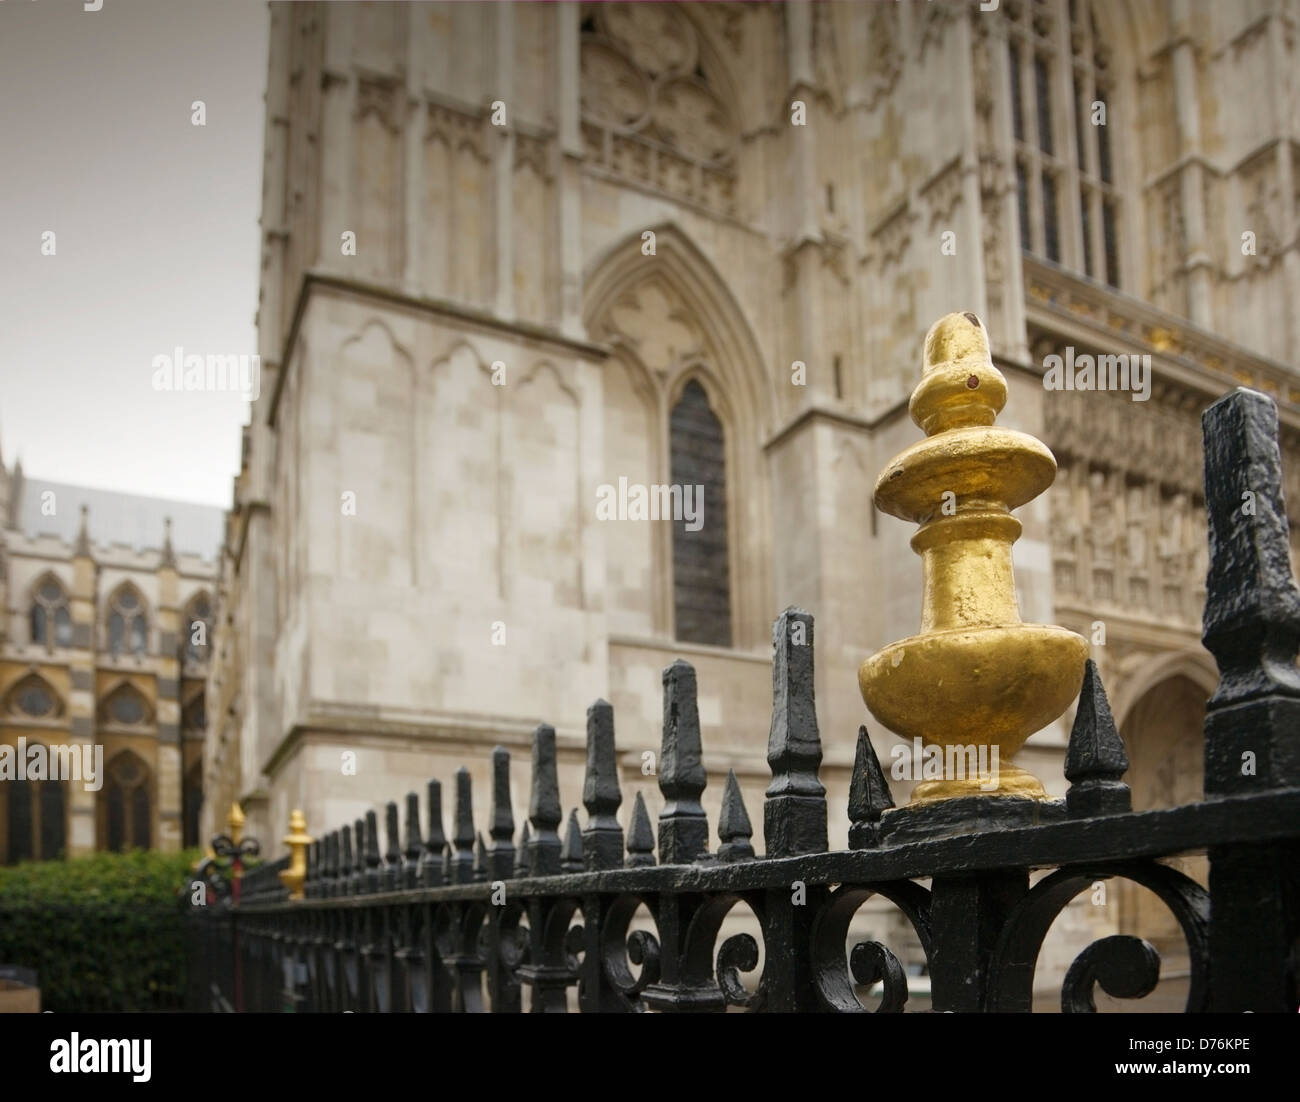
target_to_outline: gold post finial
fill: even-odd
[[[306,877],[307,848],[314,840],[306,831],[306,822],[303,812],[295,808],[290,814],[289,832],[282,841],[290,847],[290,864],[288,868],[279,872],[279,877],[289,891],[291,900],[299,900],[303,898],[303,887]]]
[[[923,561],[921,633],[885,647],[862,663],[858,678],[865,703],[879,721],[900,736],[938,746],[944,753],[944,777],[916,784],[912,804],[970,795],[1046,797],[1041,781],[1022,769],[1005,764],[1029,736],[1058,718],[1079,690],[1089,647],[1080,636],[1056,626],[1021,623],[1010,552],[1023,527],[1010,512],[1047,490],[1056,476],[1056,461],[1044,444],[1028,434],[993,426],[1007,398],[1006,380],[991,362],[987,333],[976,314],[955,312],[938,320],[926,336],[921,381],[912,395],[908,411],[927,437],[892,458],[874,487],[876,508],[920,526],[910,542]],[[986,751],[977,771],[969,748]]]
[[[238,802],[233,802],[228,813],[227,824],[230,838],[237,847],[242,840],[242,833],[245,822],[245,816]]]

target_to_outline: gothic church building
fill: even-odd
[[[662,669],[681,656],[697,667],[711,824],[731,767],[754,816],[766,786],[772,620],[790,604],[816,616],[816,689],[834,846],[845,845],[845,797],[857,726],[866,721],[887,770],[897,740],[866,716],[855,674],[864,656],[918,629],[921,572],[907,526],[872,510],[872,486],[883,465],[920,434],[906,414],[927,326],[951,310],[979,314],[1011,393],[1001,421],[1044,439],[1060,464],[1055,487],[1025,508],[1015,561],[1023,619],[1062,624],[1090,638],[1130,758],[1135,807],[1169,806],[1200,793],[1200,717],[1217,673],[1198,637],[1206,557],[1199,411],[1237,384],[1268,392],[1281,409],[1289,501],[1300,502],[1300,132],[1297,0],[1004,0],[987,13],[976,0],[881,3],[273,3],[266,117],[259,329],[264,381],[248,427],[221,569],[203,772],[205,836],[242,800],[250,834],[277,840],[296,806],[321,833],[468,764],[484,814],[491,745],[511,749],[517,821],[526,796],[529,733],[542,720],[558,729],[564,807],[580,805],[586,707],[601,696],[613,702],[626,814],[637,790],[655,814],[661,797],[641,763],[660,743]],[[1067,354],[1150,356],[1150,393],[1046,390],[1045,360]],[[626,485],[702,485],[703,523],[599,519],[599,494]],[[1068,715],[1032,739],[1017,760],[1060,794]],[[1126,898],[1112,924],[1127,929],[1145,904]]]

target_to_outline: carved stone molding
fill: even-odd
[[[395,82],[367,79],[362,79],[358,82],[354,117],[358,122],[373,114],[392,134],[400,132],[402,105]]]
[[[704,15],[714,26],[717,32],[730,49],[739,53],[743,45],[747,10],[736,4],[703,4],[691,9],[696,13]]]
[[[1149,402],[1132,402],[1129,395],[1098,392],[1050,392],[1044,395],[1044,436],[1056,455],[1122,472],[1129,478],[1152,481],[1196,494],[1202,483],[1198,410],[1160,403],[1154,392]]]
[[[805,238],[786,248],[781,255],[783,280],[782,293],[788,293],[798,282],[799,268],[797,258],[802,249],[814,249],[821,261],[822,269],[829,272],[846,288],[850,285],[848,268],[850,243],[848,239],[836,234],[824,233],[821,238]]]
[[[899,5],[891,3],[872,4],[868,20],[868,41],[870,57],[864,82],[865,90],[864,105],[869,111],[892,92],[902,72],[903,62]]]
[[[737,121],[711,81],[695,25],[673,5],[612,3],[586,6],[580,58],[582,125],[586,158],[602,168],[646,186],[732,213],[735,196],[735,161],[739,138]]]
[[[997,191],[981,191],[981,239],[985,281],[986,310],[988,317],[1003,318],[1006,289],[1006,243],[1004,223],[1003,198]]]
[[[1166,470],[1142,470],[1137,462],[1115,467],[1106,455],[1097,460],[1077,457],[1061,446],[1057,479],[1050,496],[1054,588],[1059,601],[1071,607],[1087,609],[1100,620],[1113,613],[1162,625],[1196,625],[1204,598],[1206,527],[1203,498],[1194,485],[1178,476],[1171,481]],[[1095,409],[1105,396],[1092,395],[1078,407]],[[1083,434],[1097,427],[1085,420],[1080,427]],[[1182,467],[1177,475],[1199,473]],[[1059,417],[1052,427],[1060,431]]]
[[[966,170],[960,154],[953,158],[929,179],[920,189],[920,196],[927,206],[929,214],[928,225],[931,229],[943,222],[949,221],[962,197],[962,186]]]
[[[516,171],[526,166],[530,166],[542,180],[549,182],[554,178],[548,151],[550,145],[545,137],[522,134],[516,131],[514,161]]]
[[[1261,390],[1285,406],[1300,412],[1300,388],[1293,371],[1284,365],[1250,352],[1206,332],[1190,328],[1185,322],[1147,304],[1114,295],[1105,288],[1084,281],[1027,256],[1023,259],[1028,306],[1039,306],[1064,319],[1086,322],[1096,333],[1097,339],[1112,344],[1111,351],[1148,351],[1184,361],[1218,377],[1225,388],[1239,384]],[[1114,348],[1114,341],[1128,347]]]
[[[1280,227],[1284,222],[1285,216],[1278,173],[1276,150],[1271,142],[1268,147],[1260,151],[1241,166],[1238,171],[1242,200],[1243,228],[1255,234],[1255,266],[1270,267],[1284,248]]]
[[[966,11],[969,5],[948,0],[933,0],[920,9],[920,16],[917,37],[917,59],[924,61],[927,51],[932,47],[941,46],[943,38],[949,25],[956,22]]]
[[[912,209],[909,198],[904,198],[876,224],[869,234],[870,242],[869,254],[877,261],[881,272],[900,262],[910,243],[913,225],[921,216]]]
[[[427,119],[424,137],[426,141],[440,139],[452,148],[468,147],[485,163],[489,158],[485,149],[483,139],[487,116],[485,112],[472,112],[436,102],[429,102],[427,106]]]

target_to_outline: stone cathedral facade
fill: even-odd
[[[526,796],[528,735],[539,721],[558,728],[564,806],[579,806],[586,707],[600,696],[613,702],[626,812],[640,789],[654,814],[661,800],[642,756],[660,746],[661,670],[680,656],[697,666],[706,763],[712,779],[735,769],[753,817],[768,781],[771,621],[789,604],[816,615],[816,688],[834,845],[844,845],[845,800],[856,729],[865,720],[888,772],[897,740],[867,717],[855,681],[863,657],[918,628],[921,570],[906,526],[872,510],[876,473],[919,433],[906,414],[928,325],[950,310],[978,313],[1011,393],[1002,421],[1044,439],[1060,463],[1055,487],[1025,509],[1015,561],[1023,618],[1066,625],[1089,638],[1129,751],[1135,807],[1174,805],[1200,791],[1200,720],[1216,669],[1198,639],[1206,553],[1200,465],[1200,410],[1239,383],[1270,393],[1281,410],[1290,502],[1300,501],[1300,252],[1300,5],[1294,0],[1004,0],[988,13],[974,0],[874,3],[271,4],[259,331],[265,378],[247,431],[222,570],[204,766],[205,834],[241,799],[254,835],[277,839],[295,806],[321,831],[468,764],[486,811],[488,747],[512,749],[517,811]],[[626,486],[702,486],[703,523],[602,519],[596,502],[622,479]],[[1148,393],[1046,389],[1048,356],[1149,356]],[[1069,713],[1017,757],[1059,794]],[[1146,904],[1126,896],[1093,921],[1127,929]],[[704,795],[714,825],[722,791],[716,781]]]
[[[225,518],[221,508],[114,492],[34,478],[0,460],[0,772],[0,865],[135,848],[173,850],[199,845],[208,660],[213,648],[213,609]],[[99,750],[85,772],[82,748]]]

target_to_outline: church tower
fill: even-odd
[[[918,437],[906,413],[928,324],[953,310],[979,315],[1010,393],[1003,421],[1045,440],[1060,464],[1055,487],[1024,509],[1014,565],[1024,620],[1065,625],[1089,639],[1135,763],[1137,801],[1176,803],[1200,775],[1186,751],[1215,668],[1198,641],[1205,532],[1200,480],[1199,410],[1240,382],[1278,399],[1287,457],[1300,450],[1297,368],[1297,146],[1287,129],[1296,97],[1296,5],[1110,0],[935,0],[925,3],[654,4],[272,3],[264,178],[260,351],[264,370],[228,529],[204,783],[210,834],[231,799],[243,800],[251,834],[271,838],[299,805],[310,822],[343,822],[465,762],[486,793],[488,746],[511,749],[521,799],[527,734],[542,720],[557,727],[564,806],[578,804],[584,714],[600,696],[613,703],[625,798],[660,799],[642,754],[659,750],[661,671],[680,656],[696,665],[710,770],[734,768],[752,808],[768,783],[771,622],[791,604],[816,616],[816,689],[830,801],[842,807],[861,708],[855,672],[863,657],[917,628],[920,578],[907,527],[873,513],[870,491],[884,462]],[[1120,390],[1053,390],[1050,364],[1068,355],[1147,364],[1146,382]],[[1066,720],[1030,739],[1023,764],[1059,793]],[[650,502],[680,512],[698,489],[702,514],[650,520]],[[882,763],[898,741],[872,728]]]

